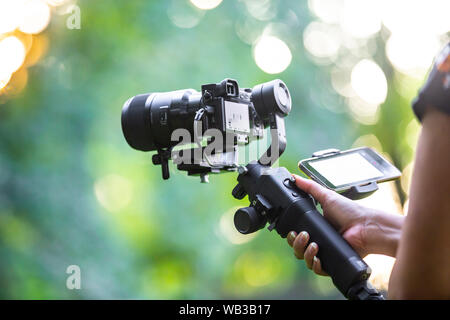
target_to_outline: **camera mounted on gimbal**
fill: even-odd
[[[251,89],[240,89],[235,80],[226,79],[219,83],[203,85],[200,93],[192,89],[161,93],[152,93],[135,96],[125,103],[122,113],[122,127],[125,138],[131,147],[144,151],[158,151],[152,158],[154,164],[162,165],[163,179],[169,179],[168,160],[173,159],[179,170],[187,171],[189,175],[200,175],[202,181],[206,181],[207,174],[238,170],[238,183],[231,194],[238,200],[248,196],[250,205],[237,211],[234,217],[235,226],[238,231],[244,234],[255,232],[269,223],[269,230],[275,229],[284,239],[290,231],[308,231],[311,241],[316,242],[320,248],[318,256],[321,260],[323,269],[330,275],[337,288],[349,299],[380,299],[384,298],[367,282],[371,272],[370,268],[318,211],[314,199],[295,185],[295,180],[286,168],[270,168],[285,150],[286,142],[284,119],[291,109],[291,97],[287,87],[280,79],[258,85]],[[238,144],[245,145],[262,138],[266,127],[271,127],[271,145],[258,161],[252,161],[245,166],[238,166],[237,149]],[[197,146],[177,151],[173,150],[175,146],[195,144]],[[201,145],[203,135],[210,136],[205,146]],[[219,135],[208,135],[209,130],[215,130]],[[219,136],[226,136],[225,142],[217,140]],[[187,133],[188,138],[181,138],[183,133]]]
[[[248,145],[251,141],[263,138],[265,128],[271,127],[272,144],[260,159],[261,164],[272,165],[284,151],[286,144],[284,118],[291,109],[291,97],[287,86],[280,80],[275,80],[242,90],[234,79],[225,79],[219,83],[202,85],[200,93],[192,89],[161,93],[152,93],[140,95],[131,98],[125,103],[122,113],[122,127],[124,135],[129,145],[138,150],[158,152],[152,158],[153,164],[162,166],[163,179],[169,179],[168,160],[172,159],[179,170],[187,171],[189,175],[200,175],[203,182],[207,181],[207,174],[225,171],[236,171],[238,164],[237,145]],[[202,137],[213,129],[226,139],[216,142],[217,136],[208,139],[206,146],[202,146]],[[176,151],[172,148],[192,143],[197,145],[195,147]],[[188,134],[188,138],[180,141],[181,135],[175,130],[183,130]],[[213,149],[208,147],[215,143]]]

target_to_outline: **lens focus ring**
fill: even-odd
[[[121,120],[123,133],[128,144],[135,149],[143,151],[148,151],[155,150],[156,148],[151,132],[150,110],[145,105],[151,105],[147,101],[152,94],[142,94],[129,99],[123,106]]]

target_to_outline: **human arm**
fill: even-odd
[[[450,299],[450,116],[430,107],[423,119],[423,125],[418,144],[410,191],[409,207],[393,270],[391,274],[389,285],[389,297],[394,299],[433,298]]]

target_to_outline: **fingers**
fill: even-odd
[[[291,233],[290,231],[287,237],[287,241],[290,247],[293,247],[293,243],[294,243],[296,236],[297,238],[297,233],[295,231],[291,231]]]
[[[312,270],[317,274],[323,276],[328,276],[328,274],[324,271],[323,270],[321,264],[320,259],[316,257],[314,257],[313,262]]]
[[[294,255],[299,259],[304,259],[304,257],[305,249],[309,240],[309,235],[307,232],[303,231],[296,237],[293,243]]]
[[[318,252],[318,247],[316,243],[312,242],[307,248],[304,253],[305,262],[308,268],[311,269],[312,269],[313,264],[313,260],[316,255]]]
[[[321,264],[320,259],[316,257],[319,249],[317,244],[315,242],[311,242],[308,246],[309,234],[304,231],[297,235],[297,232],[291,231],[287,237],[287,241],[290,246],[294,248],[294,255],[299,259],[304,259],[306,264],[309,269],[313,270],[316,274],[325,276],[327,275],[325,271],[323,271]]]
[[[308,246],[304,254],[306,264],[309,269],[313,270],[313,272],[319,275],[326,276],[327,276],[327,274],[322,268],[321,263],[319,258],[317,258],[318,251],[319,249],[317,244],[313,242]]]
[[[332,191],[324,187],[323,187],[314,181],[312,180],[303,178],[297,175],[293,175],[296,180],[295,182],[296,182],[297,187],[310,194],[320,203],[323,204],[327,201],[328,198],[334,194]]]

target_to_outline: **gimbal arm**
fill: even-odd
[[[275,113],[270,115],[270,124],[271,144],[267,150],[260,158],[258,161],[260,164],[270,166],[279,158],[284,151],[286,147],[286,135],[284,119],[283,117]]]

